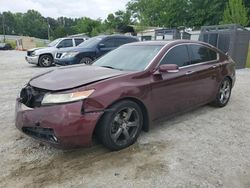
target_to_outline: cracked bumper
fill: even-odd
[[[88,113],[82,114],[81,110],[82,108],[82,102],[77,102],[68,104],[43,107],[35,108],[29,108],[24,105],[17,100],[16,105],[15,125],[19,130],[25,134],[41,141],[47,142],[56,147],[63,148],[70,148],[83,147],[90,146],[92,142],[92,135],[96,125],[103,112],[98,112]]]

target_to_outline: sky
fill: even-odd
[[[56,18],[62,16],[74,18],[85,17],[89,17],[93,19],[102,18],[100,19],[105,19],[109,13],[112,13],[118,10],[125,10],[126,3],[130,0],[0,0],[0,12],[8,11],[15,12],[21,12],[23,13],[30,9],[38,10],[44,17],[51,17]]]

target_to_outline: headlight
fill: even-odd
[[[93,89],[89,90],[80,92],[69,93],[63,94],[45,94],[45,95],[42,101],[42,104],[46,105],[47,104],[56,104],[72,102],[82,100],[90,96],[95,90]]]
[[[33,51],[31,54],[31,56],[36,56],[37,55],[37,51]]]
[[[70,58],[75,56],[80,52],[66,52],[62,54],[61,58]]]

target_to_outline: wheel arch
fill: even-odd
[[[229,76],[225,76],[225,78],[228,78],[230,82],[231,86],[233,86],[233,79]]]
[[[122,101],[129,100],[135,102],[138,106],[139,104],[139,106],[142,111],[143,119],[143,123],[142,130],[146,132],[150,131],[149,130],[149,124],[150,124],[149,120],[149,116],[148,111],[144,103],[140,100],[136,98],[132,97],[124,97],[126,98],[122,98],[115,101],[108,106],[105,111],[109,111],[110,109],[111,111],[111,106],[113,106],[113,105]],[[95,134],[96,131],[100,125],[100,121],[101,122],[103,117],[105,114],[105,112],[104,112],[102,116],[99,119],[97,123],[93,133]]]
[[[39,55],[39,60],[42,56],[47,55],[52,57],[52,61],[54,61],[54,58],[52,54],[50,53],[44,53]]]

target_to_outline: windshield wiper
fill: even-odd
[[[114,67],[110,66],[100,66],[105,68],[116,69]]]
[[[102,66],[100,67],[108,68],[121,71],[124,71],[124,69],[121,69],[115,68],[111,66]]]

